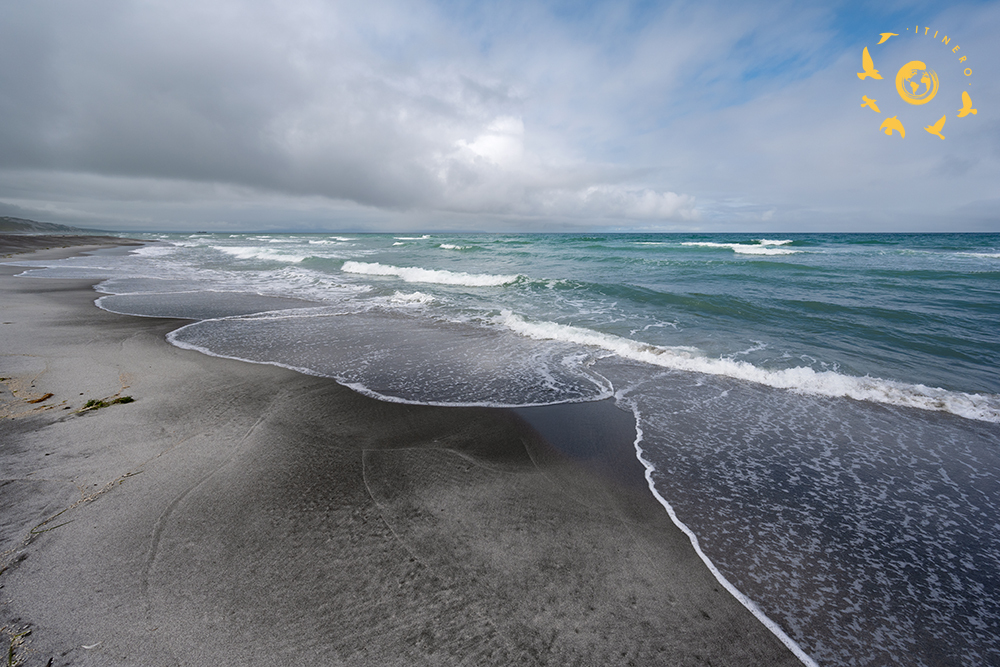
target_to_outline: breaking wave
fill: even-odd
[[[476,287],[491,287],[509,285],[521,279],[519,274],[504,275],[484,274],[474,274],[441,270],[425,269],[417,267],[400,267],[367,262],[347,261],[342,266],[343,271],[349,273],[385,276],[395,276],[407,282],[430,283]]]

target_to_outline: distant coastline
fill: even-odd
[[[81,229],[79,233],[69,233],[38,231],[28,231],[0,233],[0,257],[8,257],[13,254],[53,248],[62,248],[92,245],[102,246],[107,245],[135,246],[144,245],[144,241],[108,235],[97,232],[90,234]]]
[[[109,230],[85,228],[46,222],[41,222],[29,219],[7,216],[0,216],[0,233],[9,234],[110,234]]]

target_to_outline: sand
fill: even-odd
[[[523,410],[424,407],[378,402],[326,380],[275,367],[219,359],[172,347],[163,338],[183,321],[118,315],[97,309],[90,281],[13,277],[21,268],[0,265],[0,494],[0,625],[4,626],[3,652],[18,632],[14,655],[26,665],[794,665],[801,664],[764,626],[719,585],[649,491],[634,453],[631,417],[608,403]],[[81,412],[87,400],[125,396],[135,401]]]
[[[119,246],[142,245],[141,241],[110,236],[90,235],[44,234],[8,234],[0,234],[0,258],[8,258],[16,254],[40,250],[47,250],[55,248],[82,247],[107,247],[111,245]]]

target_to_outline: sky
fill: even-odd
[[[754,231],[1000,231],[1000,2],[751,2],[368,0],[364,3],[321,0],[88,0],[0,0],[0,215],[120,231]],[[939,75],[940,89],[927,105],[906,105],[894,87],[899,67],[917,59]],[[859,79],[865,47],[884,79]],[[879,124],[892,115],[906,126],[906,136],[884,134]],[[978,112],[957,118],[964,90]],[[947,115],[941,139],[922,129]],[[861,106],[863,95],[876,101],[879,111]],[[881,45],[879,33],[896,33]]]

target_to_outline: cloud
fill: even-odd
[[[8,8],[7,62],[25,66],[4,68],[10,122],[0,128],[0,165],[8,170],[31,169],[236,185],[293,195],[324,197],[394,210],[433,209],[448,211],[617,216],[671,216],[682,208],[651,200],[606,195],[616,169],[582,168],[588,158],[553,149],[551,138],[540,141],[545,152],[526,146],[526,126],[518,111],[524,105],[510,72],[484,58],[428,5],[383,3],[362,14],[345,3],[297,2],[290,5],[224,2],[206,4],[180,1],[175,3],[126,4],[98,2],[85,10],[70,3]],[[567,192],[558,173],[573,172],[577,189]],[[556,189],[546,193],[547,182],[556,182]],[[49,45],[36,55],[35,43]]]
[[[578,214],[606,218],[623,217],[638,220],[694,220],[699,218],[694,197],[670,192],[661,192],[650,189],[636,189],[618,186],[603,185],[589,187],[584,190],[553,192],[546,203],[546,209],[554,215]]]
[[[307,0],[288,2],[68,2],[4,3],[0,16],[0,200],[30,210],[57,211],[64,219],[112,214],[119,220],[169,221],[266,209],[279,221],[282,205],[293,218],[308,208],[364,222],[379,217],[397,224],[422,224],[435,215],[503,216],[644,227],[666,221],[704,225],[792,224],[791,215],[828,223],[870,211],[954,210],[965,202],[985,200],[998,161],[996,133],[984,116],[999,104],[988,77],[1000,75],[993,35],[1000,24],[996,7],[964,5],[922,17],[954,26],[983,75],[976,102],[985,110],[974,131],[949,135],[949,152],[926,157],[908,147],[876,145],[857,129],[856,89],[854,20],[868,22],[870,33],[903,10],[831,9],[822,3],[588,3],[572,8],[541,2],[479,3],[379,0],[364,4]],[[90,194],[76,186],[92,175],[102,186]],[[174,215],[169,200],[157,199],[156,190],[173,192]],[[934,178],[941,186],[932,202],[927,186]]]
[[[524,124],[521,118],[517,117],[502,116],[497,118],[485,128],[484,132],[478,136],[470,143],[460,139],[455,143],[461,160],[463,156],[469,161],[474,162],[476,158],[482,158],[500,167],[515,166],[524,158]]]

